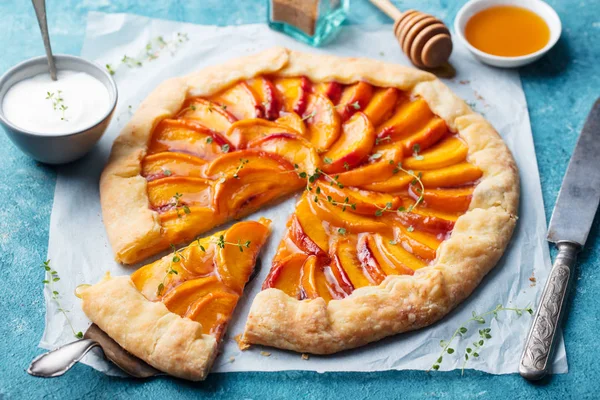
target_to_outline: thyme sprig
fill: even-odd
[[[221,235],[217,238],[212,238],[210,242],[214,244],[218,247],[222,249],[227,245],[235,246],[239,248],[240,252],[244,252],[244,248],[249,248],[252,241],[248,240],[243,242],[239,238],[237,242],[230,242],[225,240],[224,235]],[[196,241],[199,248],[204,252],[206,252],[206,249],[201,243],[202,238],[197,238]]]
[[[171,275],[178,275],[178,271],[173,268],[173,264],[181,262],[182,259],[185,260],[185,258],[177,248],[172,244],[170,244],[171,249],[174,251],[173,256],[170,262],[168,267],[165,271],[165,274],[162,280],[159,284],[157,288],[157,295],[160,296],[164,290],[165,284],[166,279]]]
[[[233,178],[238,179],[239,179],[239,172],[243,169],[245,165],[249,163],[249,160],[247,159],[242,159],[241,157],[240,162],[235,171],[234,170]]]
[[[393,172],[395,174],[399,172],[403,172],[407,174],[413,178],[410,184],[414,186],[418,184],[420,188],[415,189],[419,195],[418,199],[413,204],[408,207],[407,212],[412,212],[419,204],[423,202],[424,198],[424,193],[425,189],[424,185],[422,181],[422,173],[418,172],[416,175],[413,170],[407,170],[403,168],[401,163],[399,162],[394,169]],[[390,160],[390,164],[393,164],[393,161]]]
[[[65,116],[65,113],[68,108],[69,107],[65,105],[61,90],[57,90],[57,93],[51,92],[47,92],[47,96],[45,99],[52,101],[53,110],[61,112],[61,121],[68,121]]]
[[[158,36],[148,42],[143,49],[139,52],[137,56],[131,56],[126,54],[121,58],[120,62],[116,67],[112,64],[108,63],[105,66],[108,72],[113,76],[117,71],[120,65],[124,65],[130,68],[140,68],[147,62],[157,59],[165,51],[169,51],[173,56],[181,45],[189,40],[187,33],[177,32],[174,38],[170,40],[165,40],[163,36]]]
[[[171,204],[175,209],[177,213],[177,217],[180,218],[182,217],[181,210],[183,210],[184,214],[190,214],[191,212],[190,208],[185,204],[182,204],[180,199],[183,195],[183,194],[176,192],[174,196],[172,198]]]
[[[50,258],[40,265],[44,268],[45,274],[43,284],[49,288],[51,295],[51,299],[55,302],[58,307],[58,311],[60,311],[64,316],[67,322],[75,337],[80,339],[83,338],[83,333],[80,331],[76,332],[67,314],[68,311],[63,308],[60,302],[60,295],[58,291],[54,286],[54,283],[60,281],[60,278],[57,271],[53,269],[50,265]]]
[[[420,145],[419,143],[415,143],[413,147],[413,156],[415,159],[416,160],[423,160],[424,158],[423,156],[419,154],[420,150]]]
[[[443,360],[443,356],[446,354],[450,355],[456,352],[451,345],[456,338],[465,335],[468,331],[467,326],[472,322],[476,322],[480,324],[485,324],[487,316],[493,315],[493,318],[498,318],[498,313],[504,311],[515,312],[519,317],[526,312],[532,315],[533,311],[531,307],[519,308],[505,307],[499,303],[493,310],[478,314],[473,310],[472,317],[460,325],[455,331],[448,341],[444,340],[440,341],[440,345],[442,349],[438,357],[431,367],[427,372],[434,370],[438,371]],[[470,359],[479,357],[479,352],[486,342],[488,340],[492,338],[491,332],[491,328],[478,329],[479,339],[473,342],[472,346],[466,346],[463,357],[464,359],[461,370],[461,375],[463,374],[467,363]]]

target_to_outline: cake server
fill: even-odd
[[[519,373],[525,378],[531,380],[539,380],[548,374],[551,365],[557,330],[564,312],[566,300],[578,253],[584,246],[597,210],[600,198],[600,98],[595,102],[583,128],[568,166],[549,225],[547,239],[558,247],[558,253],[542,294],[524,349],[519,366]]]
[[[41,377],[57,377],[62,375],[85,356],[91,349],[97,346],[101,347],[105,356],[126,373],[137,378],[144,378],[164,374],[150,365],[126,351],[95,324],[92,324],[85,333],[83,339],[78,340],[62,346],[54,350],[41,354],[32,361],[27,371],[31,375]]]

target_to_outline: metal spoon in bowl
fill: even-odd
[[[52,80],[57,81],[57,72],[52,52],[48,30],[46,14],[46,9],[45,0],[32,0],[38,22],[41,32],[48,62],[50,75]]]

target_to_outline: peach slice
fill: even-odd
[[[423,198],[425,206],[443,210],[441,211],[463,213],[467,211],[471,202],[472,196],[474,190],[474,186],[467,186],[467,187],[440,189],[426,189],[423,194]],[[415,192],[412,186],[408,189],[410,194],[415,200],[421,196]]]
[[[273,171],[279,170],[279,172],[283,173],[294,170],[293,165],[288,161],[279,155],[257,149],[248,149],[225,154],[214,160],[206,166],[205,175],[213,179],[225,176],[231,176],[235,178],[236,173],[245,168],[253,168],[257,170],[266,169]]]
[[[397,229],[396,232],[396,239],[391,242],[389,242],[390,246],[402,246],[403,249],[416,256],[428,262],[432,261],[436,256],[436,250],[437,246],[432,248],[422,243],[410,236],[408,236],[405,230]],[[428,241],[428,243],[432,244],[432,241]]]
[[[431,233],[435,235],[441,234],[444,235],[450,232],[454,226],[454,221],[448,220],[434,216],[419,214],[419,208],[417,207],[411,212],[403,212],[397,213],[396,218],[399,221],[405,226],[419,231]]]
[[[245,215],[249,212],[254,210],[261,205],[263,205],[277,197],[285,195],[297,190],[304,185],[304,181],[299,178],[295,173],[291,173],[287,174],[285,179],[286,185],[282,185],[281,170],[261,169],[248,166],[237,172],[237,177],[233,176],[221,178],[215,186],[215,193],[214,197],[217,210],[220,214],[226,214],[231,217]]]
[[[454,187],[472,183],[478,180],[484,173],[477,167],[467,162],[463,162],[451,166],[439,169],[422,172],[421,180],[426,187]]]
[[[415,242],[417,242],[424,246],[428,247],[435,252],[441,243],[446,237],[439,235],[435,235],[431,233],[422,231],[416,229],[412,230],[401,225],[396,228],[396,237],[400,238],[405,237],[409,238]],[[432,255],[431,253],[428,257],[426,254],[425,259]],[[415,252],[417,249],[415,246]],[[407,242],[410,244],[411,242]]]
[[[269,152],[277,154],[286,159],[293,165],[298,167],[298,172],[304,172],[310,175],[314,173],[321,164],[320,158],[312,145],[300,136],[288,133],[280,133],[264,137],[260,137],[248,143],[248,148],[257,148]]]
[[[300,294],[300,279],[302,267],[307,259],[307,256],[303,254],[291,254],[283,259],[275,261],[262,287],[263,290],[270,288],[276,288],[281,290],[288,295],[294,298],[298,298]]]
[[[337,113],[333,104],[327,97],[319,94],[309,94],[305,113],[301,114],[307,125],[311,142],[317,149],[326,150],[338,139],[341,131],[341,122],[339,114]]]
[[[374,144],[375,138],[374,128],[365,114],[358,112],[343,124],[342,129],[342,133],[338,139],[324,155],[325,162],[322,168],[326,173],[335,173],[344,171],[353,168],[358,165],[368,156],[372,149]]]
[[[436,117],[427,122],[427,123],[424,127],[414,134],[400,142],[400,144],[404,151],[404,155],[408,156],[418,151],[419,152],[430,147],[440,140],[448,131],[446,124],[441,118]]]
[[[148,154],[153,154],[163,152],[179,152],[192,154],[209,161],[228,151],[232,147],[228,142],[215,132],[208,129],[192,121],[173,120],[165,119],[159,123],[153,134],[151,141],[149,145]]]
[[[298,132],[301,136],[306,138],[308,134],[306,126],[304,122],[300,116],[294,112],[282,112],[279,117],[275,122],[279,124],[287,127],[291,129],[294,133]]]
[[[185,315],[190,305],[197,300],[207,295],[212,292],[220,292],[236,294],[230,289],[215,276],[209,277],[199,278],[187,281],[168,290],[165,289],[162,296],[162,301],[169,310],[181,316]]]
[[[468,152],[468,146],[459,138],[455,136],[444,139],[434,146],[419,153],[416,157],[412,156],[407,158],[402,162],[405,169],[422,170],[429,170],[443,168],[460,162],[466,159]]]
[[[299,115],[303,115],[307,105],[307,97],[311,90],[311,82],[305,77],[296,77],[294,78],[277,78],[273,80],[273,82],[279,94],[283,110],[287,112],[294,112]]]
[[[159,214],[159,221],[162,228],[164,240],[164,248],[167,248],[170,243],[177,243],[188,242],[192,240],[198,235],[223,222],[224,218],[216,214],[214,208],[194,206],[193,205],[188,207],[191,212],[187,213],[176,210],[170,210]]]
[[[378,88],[365,108],[363,112],[370,120],[373,126],[378,126],[390,117],[397,103],[400,94],[397,88]]]
[[[198,322],[202,325],[202,330],[204,334],[212,335],[218,339],[223,335],[225,327],[237,304],[239,296],[230,293],[222,292],[212,292],[200,298],[190,305],[188,311],[183,316]]]
[[[224,110],[230,113],[239,120],[253,118],[258,118],[263,116],[260,101],[246,82],[239,82],[231,87],[210,97],[209,100],[219,105]]]
[[[232,114],[225,110],[225,107],[205,99],[198,98],[194,98],[185,103],[183,110],[179,114],[177,118],[180,119],[193,120],[198,122],[203,126],[218,133],[225,133],[236,119]]]
[[[145,157],[142,161],[142,168],[141,175],[150,181],[164,177],[175,176],[182,176],[201,177],[204,168],[207,162],[201,158],[186,154],[171,152],[164,152],[150,155]]]
[[[313,299],[321,297],[328,303],[332,298],[324,272],[323,268],[319,263],[319,259],[315,256],[309,256],[303,265],[300,280],[300,295],[301,299]]]
[[[367,190],[373,191],[380,192],[392,193],[401,191],[407,188],[410,183],[415,179],[408,174],[402,171],[397,171],[395,165],[390,165],[393,169],[390,175],[392,175],[387,180],[364,184],[360,185],[360,188]]]
[[[324,266],[324,274],[328,284],[329,291],[334,299],[341,299],[347,297],[353,292],[354,288],[350,279],[340,264],[332,260],[329,266]]]
[[[248,143],[256,139],[278,133],[283,133],[300,134],[298,132],[285,125],[258,118],[253,119],[247,119],[235,122],[224,135],[230,143],[238,149],[242,149],[247,147]]]
[[[329,249],[329,237],[323,226],[322,221],[315,215],[310,206],[310,201],[307,196],[302,196],[296,206],[296,210],[290,222],[289,233],[292,240],[299,249],[307,254],[316,255],[322,257],[326,257]]]
[[[330,99],[334,104],[337,104],[341,97],[342,93],[342,86],[340,83],[331,81],[333,82],[325,82],[319,83],[313,86],[313,93],[315,93],[323,95]]]
[[[385,181],[393,175],[397,165],[402,161],[403,151],[398,147],[393,147],[385,148],[375,147],[373,154],[368,159],[367,163],[354,169],[340,173],[337,178],[338,182],[346,186],[361,186],[370,184],[374,182]]]
[[[336,107],[336,109],[340,115],[342,122],[347,120],[356,112],[365,108],[371,99],[373,92],[373,87],[365,82],[361,81],[345,87],[342,92],[340,100]]]
[[[396,109],[392,117],[382,124],[377,129],[377,137],[382,138],[389,137],[393,140],[402,139],[415,132],[426,123],[434,116],[424,99],[419,99],[412,101],[403,101]]]
[[[148,182],[147,187],[149,201],[152,208],[160,212],[172,209],[185,207],[185,211],[181,210],[182,213],[188,213],[190,204],[202,207],[212,207],[212,181],[201,178],[193,177],[176,177],[162,178]]]
[[[390,237],[386,237],[379,235],[373,235],[375,247],[374,248],[374,256],[381,265],[387,264],[387,268],[391,268],[397,272],[393,273],[391,270],[387,275],[398,274],[413,275],[415,270],[425,267],[427,265],[424,261],[413,255],[411,251],[405,249],[402,245],[398,245],[396,241],[390,239]]]
[[[381,283],[386,278],[386,273],[382,269],[377,260],[376,260],[370,247],[369,239],[370,235],[366,233],[359,238],[357,246],[357,257],[361,264],[363,269],[366,273],[369,280],[372,284],[377,285]]]
[[[359,233],[367,231],[372,232],[386,232],[391,230],[391,226],[374,218],[370,218],[352,213],[349,208],[344,211],[342,207],[333,205],[327,201],[319,200],[318,202],[308,201],[310,208],[316,216],[322,220],[327,222],[336,227],[343,228],[352,233]]]
[[[322,201],[338,202],[338,207],[342,207],[346,206],[347,209],[358,214],[374,216],[377,210],[384,208],[387,204],[391,205],[390,209],[396,209],[402,205],[402,201],[400,197],[394,196],[384,193],[372,192],[348,187],[340,188],[336,185],[330,185],[320,179],[316,185]]]
[[[269,80],[263,77],[258,77],[253,79],[248,80],[247,83],[252,90],[258,100],[259,103],[262,110],[262,115],[269,120],[274,120],[278,118],[280,108],[276,93],[276,89],[273,83]]]
[[[357,256],[356,244],[355,241],[350,238],[345,238],[337,241],[334,245],[332,260],[332,265],[335,264],[336,268],[344,271],[350,282],[353,288],[358,288],[371,285],[371,282],[365,272]]]
[[[218,249],[217,264],[217,270],[220,278],[227,286],[240,295],[252,272],[259,252],[266,240],[269,234],[269,227],[270,221],[264,219],[259,223],[252,221],[239,222],[227,230],[223,236],[223,245]]]

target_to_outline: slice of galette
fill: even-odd
[[[111,277],[109,273],[101,282],[81,289],[78,294],[81,298],[83,311],[95,323],[126,350],[156,368],[173,376],[194,381],[203,380],[209,372],[218,351],[218,347],[238,301],[253,271],[257,257],[269,234],[269,221],[263,218],[259,222],[249,221],[238,223],[226,230],[195,241],[189,245],[137,270],[131,277],[127,276]]]

